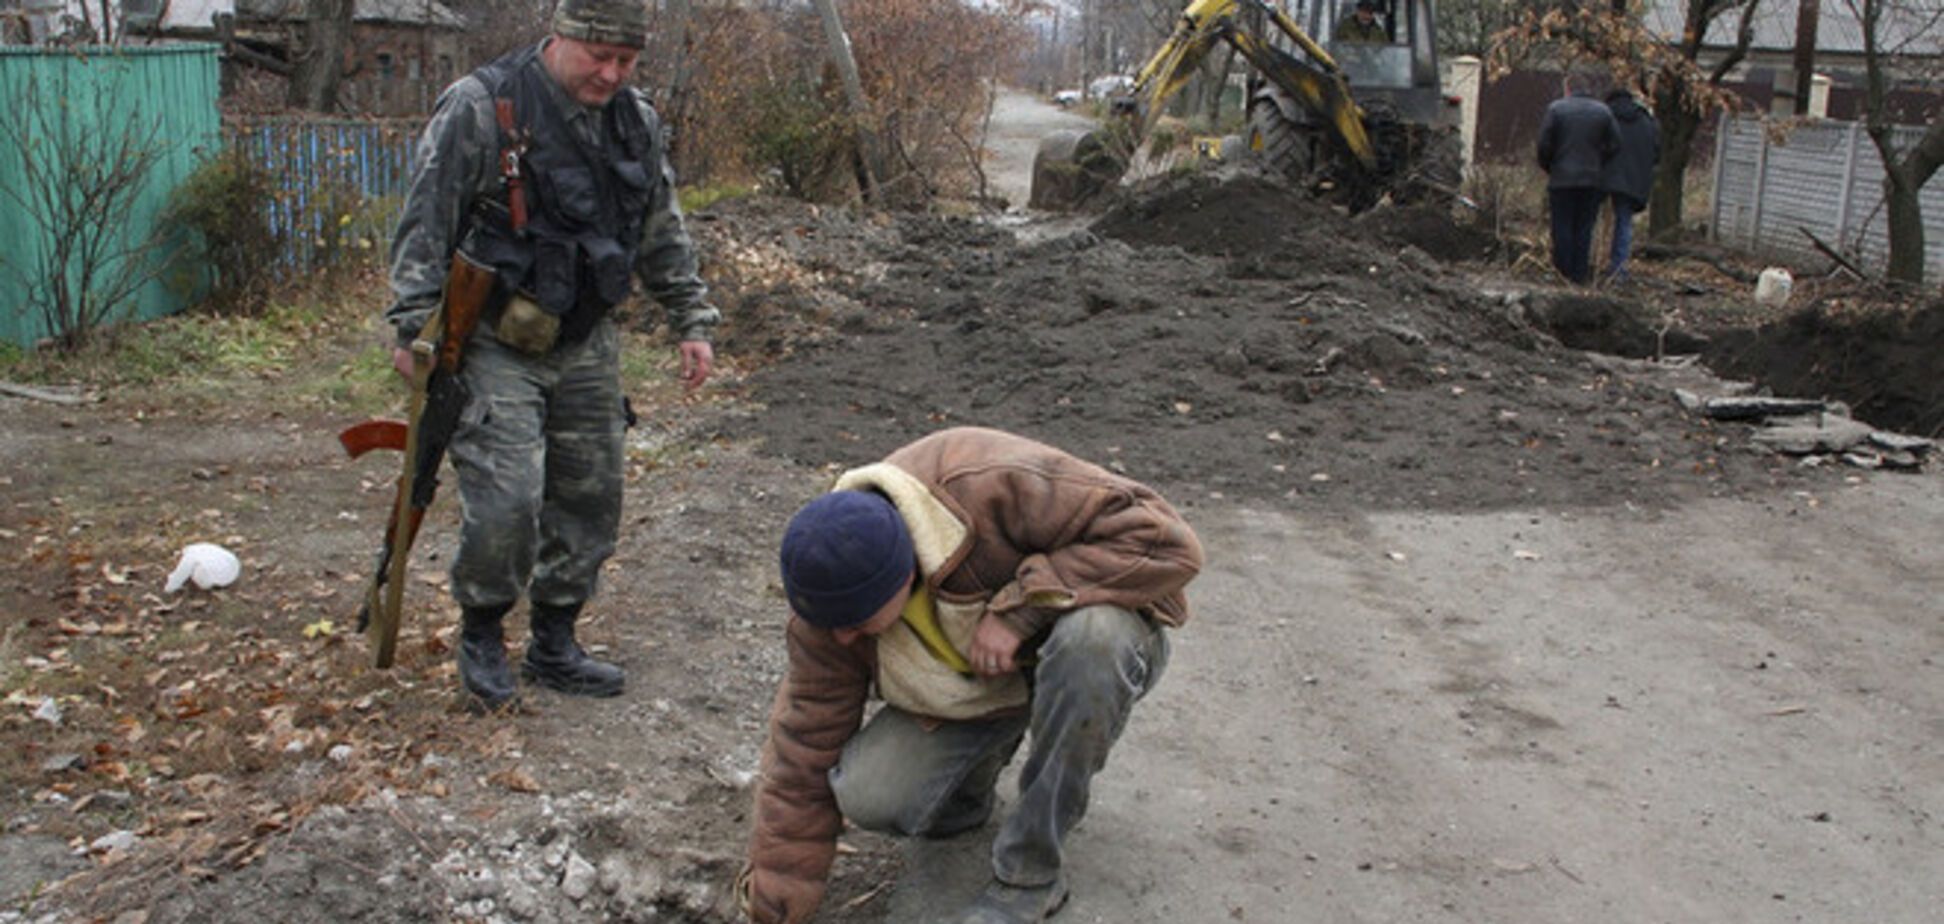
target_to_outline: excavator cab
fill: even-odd
[[[1325,44],[1360,102],[1379,99],[1396,104],[1408,100],[1411,121],[1428,124],[1443,118],[1456,121],[1441,93],[1431,0],[1310,0],[1298,14],[1311,34],[1332,37]],[[1369,7],[1383,41],[1370,41],[1357,25],[1358,7]]]
[[[1374,159],[1360,170],[1345,164],[1330,133],[1324,130],[1325,115],[1256,72],[1249,79],[1249,145],[1268,166],[1298,182],[1320,183],[1343,190],[1355,208],[1369,205],[1385,194],[1410,199],[1432,192],[1454,194],[1460,180],[1460,155],[1457,145],[1458,108],[1440,89],[1433,0],[1297,0],[1282,6],[1304,31],[1319,38],[1358,106]],[[1300,43],[1278,42],[1279,51],[1301,52]],[[1359,17],[1359,6],[1371,15]]]

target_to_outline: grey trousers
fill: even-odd
[[[536,359],[504,346],[483,331],[470,341],[461,377],[472,395],[449,449],[463,507],[459,547],[451,568],[451,592],[461,607],[513,604],[525,592],[533,602],[565,607],[583,602],[594,594],[600,566],[616,549],[622,496],[624,428],[619,372],[619,335],[612,320],[600,322],[585,340]]]
[[[911,714],[891,706],[881,709],[848,743],[829,779],[842,813],[859,827],[898,835],[943,837],[980,825],[991,813],[997,776],[1030,730],[1031,746],[1019,778],[1019,803],[1003,823],[991,849],[994,874],[1001,882],[1028,888],[1052,883],[1061,872],[1063,840],[1086,812],[1092,777],[1103,767],[1135,703],[1154,687],[1165,667],[1169,649],[1163,630],[1131,611],[1099,605],[1060,616],[1037,654],[1030,714],[980,722],[947,722],[929,731]]]

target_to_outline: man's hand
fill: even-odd
[[[703,384],[711,374],[713,366],[713,354],[712,345],[706,341],[684,341],[679,344],[680,365],[680,378],[686,390],[692,391]]]
[[[1017,667],[1014,658],[1022,639],[998,617],[988,612],[981,619],[976,629],[967,656],[975,672],[981,676],[993,676],[1016,671]]]
[[[392,354],[392,366],[399,375],[409,382],[412,378],[414,364],[412,351],[404,347],[394,347]]]
[[[753,868],[746,863],[737,876],[731,890],[736,909],[740,914],[740,920],[756,924],[780,924],[787,919],[784,910],[772,901],[759,898],[755,893]]]

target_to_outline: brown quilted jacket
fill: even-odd
[[[921,574],[938,601],[978,602],[1030,640],[1066,611],[1104,603],[1134,609],[1176,628],[1189,618],[1183,589],[1202,567],[1202,547],[1176,510],[1150,488],[1040,443],[991,429],[962,428],[933,433],[886,458],[893,479],[921,485],[926,497],[916,504],[892,494],[917,541]],[[820,904],[843,823],[826,775],[861,722],[879,666],[877,639],[865,638],[845,647],[832,634],[792,617],[787,626],[788,668],[774,700],[755,798],[755,818],[747,865],[737,885],[746,913],[758,924],[805,922]]]

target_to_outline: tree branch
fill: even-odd
[[[232,42],[226,46],[225,51],[231,58],[239,63],[281,76],[290,76],[293,66],[289,62],[264,53],[237,42]]]
[[[1915,147],[1906,158],[1903,167],[1912,182],[1912,188],[1921,189],[1944,164],[1944,121],[1934,121]]]
[[[1741,6],[1741,15],[1737,30],[1737,41],[1735,47],[1729,51],[1710,73],[1709,82],[1719,84],[1733,68],[1745,59],[1753,38],[1753,15],[1760,0],[1725,0],[1721,9],[1717,9],[1715,15],[1725,12],[1726,2],[1739,2]],[[1707,29],[1707,23],[1700,28],[1704,34]]]

